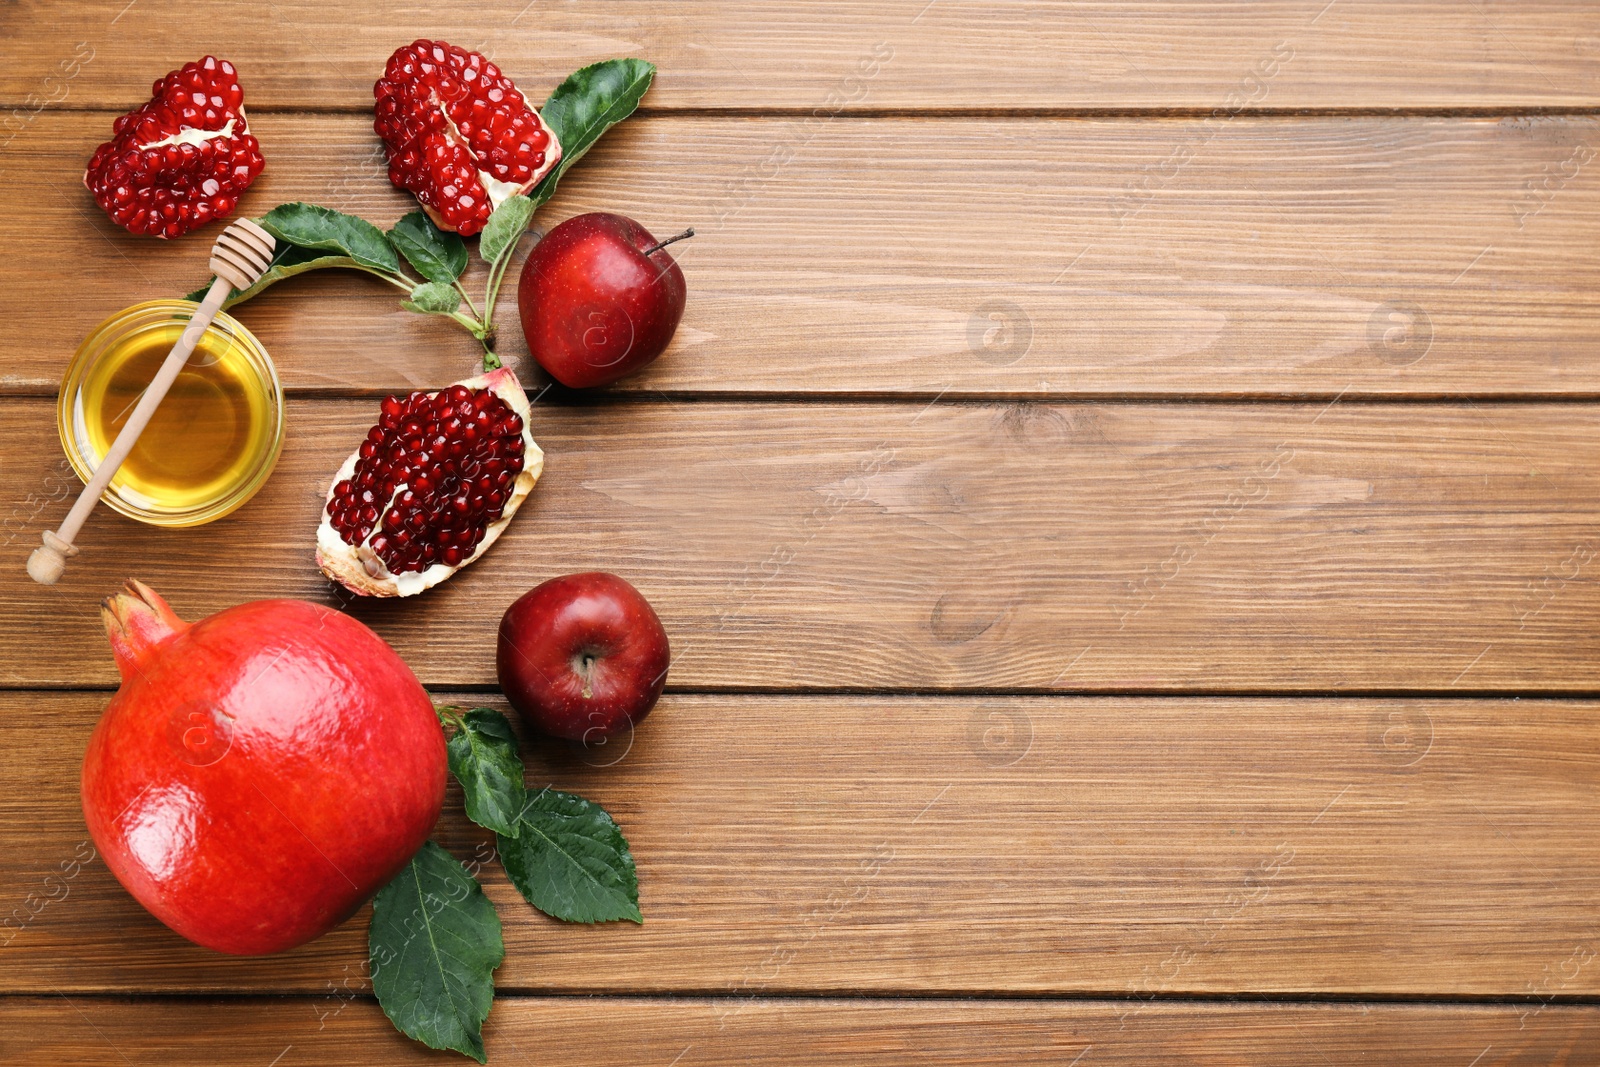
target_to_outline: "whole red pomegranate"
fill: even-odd
[[[217,951],[251,956],[285,950],[314,939],[345,920],[398,873],[425,841],[442,808],[447,766],[445,742],[429,697],[396,652],[360,622],[325,607],[295,600],[258,601],[230,608],[190,626],[147,586],[129,580],[124,591],[102,603],[102,612],[123,682],[89,740],[82,773],[82,804],[91,837],[115,876],[150,912],[182,936]]]

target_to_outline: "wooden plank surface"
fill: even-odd
[[[624,124],[572,173],[540,224],[588,210],[619,210],[663,234],[693,224],[699,236],[677,247],[691,286],[683,327],[665,358],[613,390],[625,394],[1012,397],[1339,395],[1600,395],[1600,191],[1593,164],[1600,128],[1595,117],[1502,119],[1049,120],[839,119],[811,129],[785,118],[650,118]],[[157,242],[117,231],[75,181],[41,187],[39,174],[75,174],[110,125],[107,113],[44,113],[0,153],[0,197],[31,208],[0,214],[0,241],[23,252],[0,261],[0,290],[20,311],[0,340],[0,391],[52,394],[71,353],[97,322],[131,302],[186,292],[204,279],[205,241]],[[291,390],[371,392],[447,382],[468,372],[473,342],[453,325],[406,314],[380,282],[332,273],[294,280],[237,312],[265,340]],[[390,185],[367,116],[294,114],[256,118],[270,164],[244,205],[253,214],[293,198],[328,204],[388,224],[415,205]],[[529,359],[510,299],[501,318],[501,349],[536,389],[545,379]]]
[[[666,7],[641,0],[595,4],[502,0],[431,10],[339,0],[291,0],[230,8],[225,19],[202,0],[157,4],[107,0],[60,5],[24,0],[0,8],[0,30],[9,38],[26,30],[29,42],[0,73],[0,101],[15,107],[33,96],[77,106],[128,106],[145,98],[150,81],[208,48],[239,63],[252,108],[371,108],[371,85],[392,50],[424,34],[490,53],[536,101],[572,68],[614,55],[642,55],[663,70],[651,107],[836,109],[1189,108],[1594,107],[1600,99],[1600,14],[1585,0],[1264,0],[1255,3],[1143,2],[994,2],[990,0],[896,0],[842,3],[808,0],[776,6],[755,0],[686,3]],[[82,53],[93,57],[65,81],[61,61]],[[204,27],[198,36],[174,37],[174,26]]]
[[[477,870],[504,921],[508,952],[486,1041],[498,1063],[1411,1063],[1453,1067],[1600,1063],[1600,856],[1591,831],[1600,747],[1600,472],[1593,401],[1600,397],[1600,8],[1586,0],[1262,0],[1258,3],[962,0],[420,4],[0,2],[0,243],[0,548],[0,904],[0,1062],[344,1064],[439,1060],[392,1032],[363,980],[366,914],[296,952],[249,961],[184,943],[138,907],[91,852],[76,793],[82,748],[115,680],[94,604],[132,573],[194,618],[258,596],[301,596],[347,609],[389,638],[441,698],[493,705],[492,637],[501,607],[545,577],[601,567],[632,579],[658,607],[675,642],[669,693],[636,735],[594,752],[527,738],[529,781],[583,792],[616,814],[637,855],[646,925],[563,926],[522,903],[452,790],[436,838]],[[362,604],[332,591],[309,559],[325,481],[374,416],[376,395],[465,377],[475,363],[464,335],[402,313],[375,283],[345,276],[301,279],[238,312],[270,347],[293,394],[284,461],[263,494],[231,518],[193,531],[156,531],[100,509],[62,586],[28,584],[20,561],[76,490],[52,433],[54,384],[87,329],[121,306],[200,283],[206,242],[150,243],[115,231],[76,182],[89,151],[161,73],[208,50],[238,62],[269,165],[244,212],[305,198],[388,223],[413,206],[390,186],[370,128],[371,82],[393,48],[425,34],[489,52],[536,101],[567,71],[607,55],[644,55],[662,68],[643,109],[571,173],[540,225],[586,210],[618,210],[665,234],[687,226],[688,314],[667,358],[598,399],[547,392],[509,314],[499,346],[532,387],[548,474],[504,541],[472,570],[414,603]]]
[[[430,685],[493,685],[493,638],[501,610],[526,589],[556,574],[607,568],[635,581],[658,608],[675,642],[670,685],[681,688],[855,688],[1214,691],[1593,691],[1600,688],[1600,584],[1595,583],[1600,494],[1593,407],[1578,405],[1135,405],[639,403],[536,407],[532,426],[547,455],[545,477],[495,550],[451,582],[414,601],[361,603],[335,596],[310,559],[325,482],[376,415],[373,400],[294,401],[281,466],[260,496],[230,518],[193,530],[163,531],[99,510],[84,529],[83,552],[57,587],[33,585],[19,564],[41,529],[67,510],[48,401],[13,399],[0,408],[0,499],[16,502],[7,522],[13,566],[0,568],[0,685],[87,687],[115,681],[95,605],[131,573],[147,581],[191,619],[253,597],[296,596],[342,605],[384,634]]]
[[[579,1000],[518,998],[497,1000],[485,1032],[490,1061],[602,1067],[840,1063],[908,1067],[935,1063],[977,1067],[1022,1063],[1138,1065],[1178,1063],[1199,1067],[1368,1062],[1419,1067],[1496,1067],[1588,1064],[1600,1056],[1600,1016],[1594,1008],[1551,1005],[1536,1014],[1517,1006],[1324,1004],[1144,1005],[1134,1003],[914,1001],[870,1003],[848,1000],[756,1001],[733,1013],[727,1001],[593,998]],[[56,1067],[155,1062],[174,1067],[232,1062],[292,1067],[449,1062],[397,1036],[373,1004],[364,1000],[127,1000],[50,997],[0,1001],[0,1054]]]
[[[1092,994],[1128,997],[1250,993],[1370,996],[1592,997],[1600,993],[1600,851],[1591,832],[1600,717],[1591,701],[695,696],[674,694],[621,747],[587,752],[532,739],[522,745],[531,783],[578,791],[606,805],[628,834],[639,867],[645,925],[567,926],[535,914],[505,881],[488,835],[465,822],[454,789],[435,837],[477,870],[503,920],[508,953],[496,981],[503,993],[668,993],[756,997],[789,994]],[[0,992],[352,992],[364,989],[365,914],[296,952],[258,959],[226,957],[183,942],[140,909],[90,853],[77,799],[78,760],[105,693],[0,693],[0,898],[11,911]]]

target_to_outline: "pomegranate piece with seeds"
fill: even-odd
[[[413,194],[440,229],[470,235],[480,232],[493,210],[510,197],[528,191],[561,159],[561,145],[508,77],[482,55],[442,42],[419,40],[394,52],[375,86],[375,129],[386,147],[391,182]]]
[[[262,171],[264,163],[257,139],[249,132],[236,71],[232,64],[209,55],[154,82],[151,101],[114,121],[113,139],[98,146],[84,173],[84,184],[115,223],[134,234],[172,238],[233,212],[239,197]]]
[[[358,595],[409,596],[432,587],[484,554],[505,528],[542,472],[543,456],[529,430],[530,407],[522,387],[510,369],[500,368],[442,389],[388,397],[381,403],[379,420],[340,469],[327,496],[318,535],[317,563],[324,573]]]

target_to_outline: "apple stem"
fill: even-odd
[[[675,242],[695,236],[695,230],[691,227],[681,233],[667,239],[659,242],[644,251],[644,255],[649,256],[653,254],[657,251]]]

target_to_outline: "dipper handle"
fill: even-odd
[[[275,247],[274,237],[254,222],[242,218],[224,229],[213,249],[209,265],[215,277],[205,297],[70,510],[56,531],[44,531],[42,545],[32,551],[27,564],[28,575],[41,584],[55,584],[65,570],[67,558],[79,552],[73,540],[126,458],[232,289],[246,289],[269,268]]]

